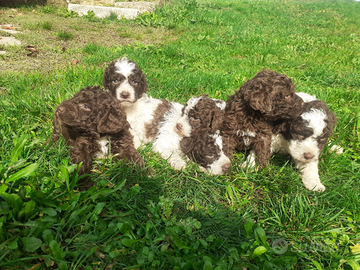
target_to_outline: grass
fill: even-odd
[[[81,64],[76,66],[51,66],[43,70],[39,64],[31,73],[19,60],[10,70],[1,70],[0,83],[0,157],[0,268],[5,269],[130,269],[296,269],[359,269],[360,259],[359,205],[360,153],[360,56],[359,3],[348,1],[318,1],[312,0],[290,1],[198,1],[184,0],[165,4],[152,15],[145,15],[133,22],[102,20],[90,23],[86,18],[66,17],[66,22],[75,26],[65,30],[79,35],[79,27],[104,29],[114,27],[114,36],[131,33],[120,38],[132,39],[141,31],[141,36],[163,34],[168,39],[132,41],[126,44],[93,42],[89,38],[85,44],[71,40],[73,48],[66,50],[67,58],[81,58]],[[50,146],[45,144],[52,131],[52,115],[58,104],[86,86],[101,85],[104,68],[112,59],[125,56],[137,62],[147,76],[151,96],[185,103],[190,97],[202,94],[223,99],[263,68],[269,68],[286,74],[293,79],[298,91],[310,93],[325,101],[337,116],[338,122],[331,141],[345,148],[344,154],[336,155],[325,148],[319,164],[321,179],[327,189],[322,194],[306,190],[291,160],[285,156],[274,156],[269,167],[261,172],[251,173],[237,166],[245,159],[245,153],[234,154],[232,167],[226,175],[213,177],[204,174],[192,163],[185,171],[176,172],[147,145],[140,153],[155,173],[150,178],[125,163],[112,160],[95,161],[92,178],[97,185],[87,192],[77,192],[74,186],[77,168],[70,165],[68,150],[64,142]],[[35,41],[37,31],[50,34],[62,31],[54,22],[50,30],[30,29]],[[56,55],[61,55],[61,43],[52,48],[43,40],[43,50],[56,51]],[[59,11],[46,7],[52,18],[61,19]],[[40,19],[35,13],[32,25],[48,20],[43,13]],[[22,51],[13,49],[13,58]],[[4,8],[4,15],[12,11]],[[31,35],[21,37],[27,40]]]

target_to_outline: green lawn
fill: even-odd
[[[213,0],[169,0],[153,14],[146,14],[132,22],[94,19],[91,15],[82,19],[66,16],[71,23],[83,20],[96,29],[97,25],[127,29],[127,35],[137,37],[130,29],[140,29],[142,35],[162,32],[169,37],[155,43],[144,42],[140,37],[128,44],[90,43],[67,52],[67,58],[78,57],[82,63],[61,68],[20,72],[0,71],[0,269],[280,269],[360,269],[360,3],[349,0],[324,1],[306,0],[291,1]],[[327,187],[324,193],[311,192],[304,187],[291,159],[286,156],[275,155],[266,170],[252,173],[237,166],[245,160],[245,152],[234,155],[230,171],[224,176],[208,176],[191,163],[185,171],[175,171],[147,146],[139,152],[155,173],[150,178],[125,163],[112,160],[95,161],[93,178],[97,185],[84,193],[74,190],[77,167],[70,165],[68,149],[63,140],[52,146],[44,144],[51,137],[53,113],[58,104],[86,86],[102,84],[103,71],[110,60],[124,56],[135,61],[146,74],[149,85],[148,95],[184,103],[191,97],[207,93],[210,97],[224,99],[265,67],[292,77],[298,91],[313,94],[325,101],[338,118],[331,142],[344,147],[344,153],[338,156],[326,147],[319,163],[321,181]],[[59,35],[54,25],[41,23],[43,31],[53,31],[53,36]],[[54,18],[65,15],[67,11],[47,8]],[[9,62],[7,56],[0,56],[0,64]],[[24,12],[31,12],[31,7],[23,7]]]

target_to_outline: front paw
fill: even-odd
[[[325,186],[320,182],[315,183],[311,183],[311,182],[309,183],[304,183],[305,187],[309,190],[320,192],[322,192],[326,190]]]

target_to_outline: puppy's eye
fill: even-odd
[[[213,153],[212,155],[206,155],[206,158],[211,159],[215,158],[214,157]]]
[[[139,83],[135,81],[131,81],[131,84],[136,85]]]
[[[80,104],[80,107],[87,111],[90,111],[91,110],[89,106],[85,104]]]
[[[291,99],[291,95],[286,95],[285,94],[284,99],[287,100]]]
[[[189,121],[196,122],[200,122],[203,120],[200,118],[192,117],[188,118],[191,120]]]
[[[114,84],[118,84],[119,82],[119,80],[113,80],[112,83]]]

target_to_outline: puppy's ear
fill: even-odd
[[[213,112],[212,111],[210,126],[211,131],[213,131],[213,132],[220,129],[223,123],[224,112],[219,108],[217,106]]]
[[[125,113],[119,108],[117,107],[111,106],[109,110],[106,113],[100,120],[97,127],[97,131],[100,133],[108,134],[112,134],[117,133],[124,129],[129,129],[130,127],[129,123],[127,122]]]
[[[195,138],[189,137],[183,137],[181,141],[180,140],[180,144],[181,150],[186,154],[184,155],[189,155],[192,151],[194,148],[195,143],[196,145],[196,140],[193,139]]]
[[[272,100],[271,96],[268,92],[260,90],[258,91],[256,91],[252,92],[249,102],[250,106],[255,110],[257,110],[261,112],[262,113],[267,113],[273,111]]]

